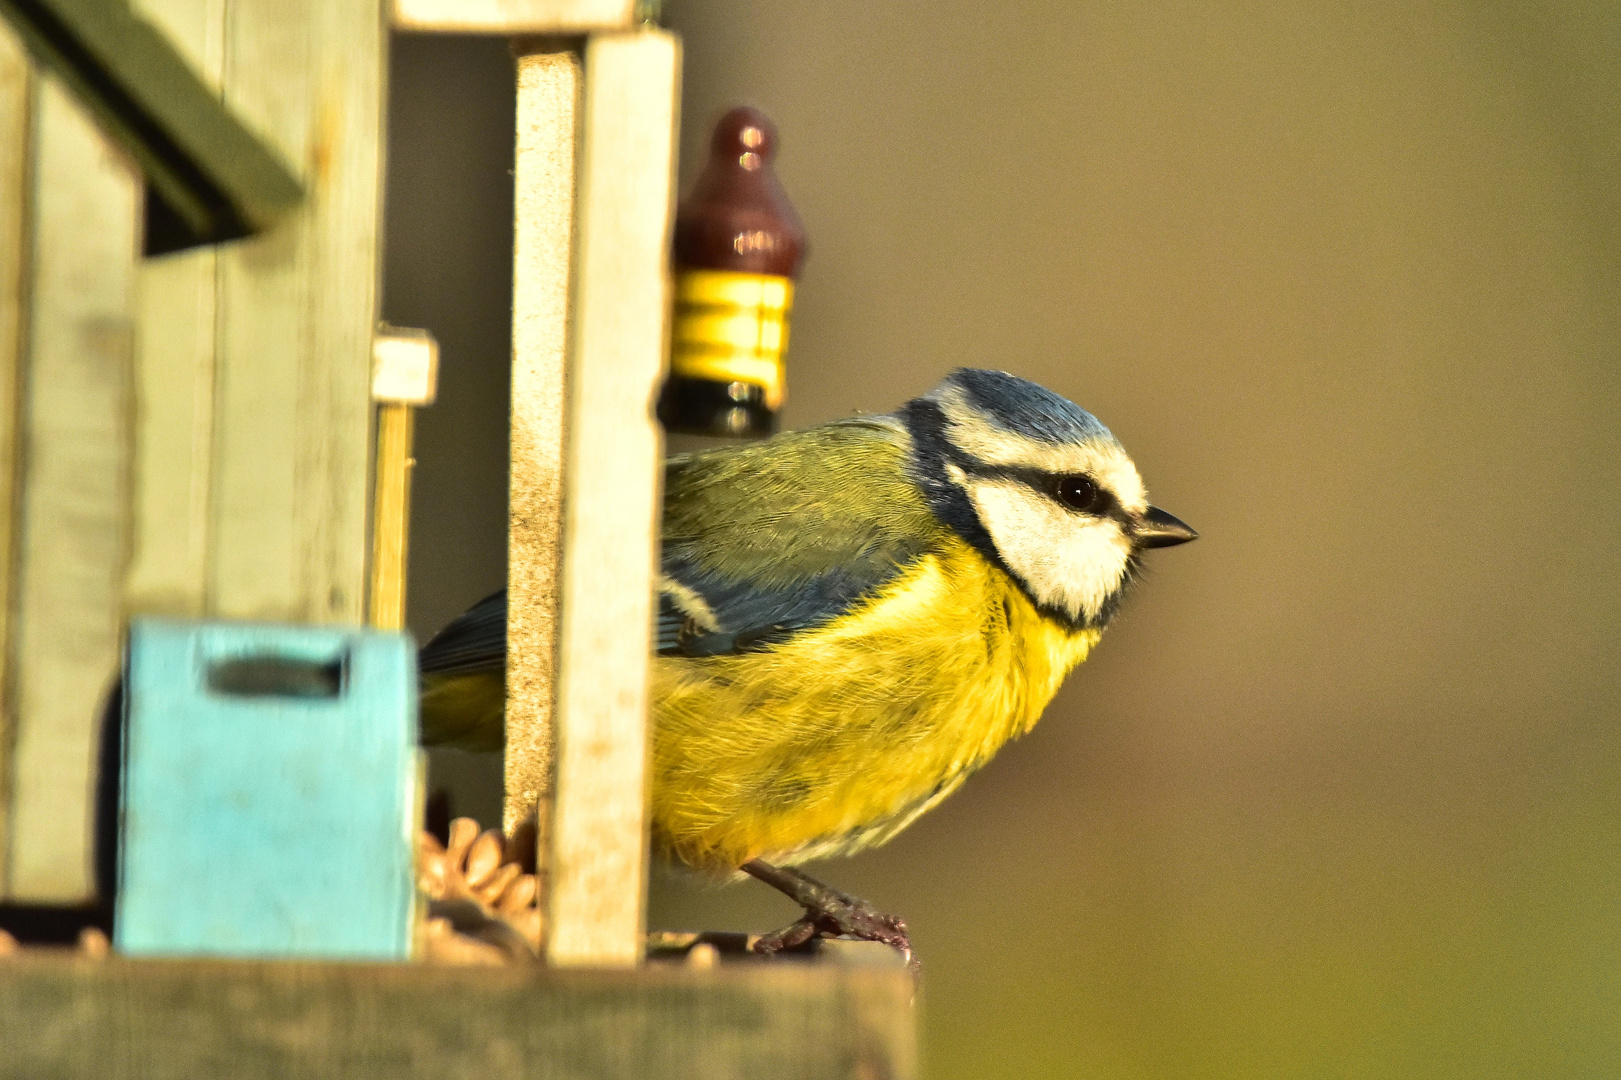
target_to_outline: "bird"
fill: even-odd
[[[652,661],[651,834],[655,852],[673,863],[731,877],[746,873],[780,890],[804,907],[804,916],[754,946],[768,955],[818,937],[847,936],[886,942],[912,959],[906,923],[807,875],[799,864],[882,845],[951,794],[1005,744],[1031,730],[1067,675],[1088,656],[1142,571],[1144,552],[1196,539],[1193,528],[1150,503],[1139,472],[1117,439],[1094,415],[1034,382],[1005,372],[963,368],[889,415],[859,415],[746,443],[671,456],[665,466],[655,654]],[[499,749],[503,735],[506,595],[491,595],[449,624],[420,651],[424,742],[478,750]]]

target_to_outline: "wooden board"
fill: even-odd
[[[9,659],[12,653],[13,552],[17,521],[15,506],[19,468],[18,449],[21,373],[27,199],[29,106],[33,97],[32,76],[22,48],[10,32],[0,26],[0,897],[5,895],[11,779],[11,755],[14,709]]]
[[[131,609],[138,613],[197,617],[205,614],[214,423],[217,255],[213,247],[202,247],[142,261],[137,271],[136,408],[135,421],[134,532],[126,595]],[[226,0],[134,0],[137,11],[159,27],[211,88],[218,92],[224,64]]]
[[[375,306],[384,30],[380,5],[362,0],[233,0],[226,26],[224,98],[300,170],[309,193],[302,207],[267,234],[220,251],[213,491],[208,586],[210,614],[239,618],[359,623],[363,617],[370,447],[370,368]]]
[[[74,901],[94,895],[91,867],[92,776],[104,699],[118,671],[123,613],[123,580],[129,540],[130,425],[135,263],[138,257],[140,194],[135,171],[58,83],[40,80],[33,145],[32,266],[24,389],[15,645],[13,651],[15,730],[7,896],[21,901]]]
[[[662,377],[669,296],[668,272],[680,58],[679,39],[659,30],[593,36],[587,44],[569,367],[560,665],[557,694],[557,783],[547,958],[556,965],[633,965],[640,957],[645,880],[648,699],[660,509],[662,437],[651,410]]]
[[[358,624],[364,612],[371,417],[370,379],[375,303],[384,27],[378,5],[352,0],[230,0],[195,0],[139,0],[140,11],[164,29],[231,107],[299,171],[310,193],[302,206],[265,235],[220,250],[167,256],[143,266],[135,561],[129,589],[132,608],[139,612]]]
[[[393,26],[399,30],[437,32],[518,34],[564,32],[628,28],[635,24],[639,5],[636,0],[392,0]]]
[[[327,965],[68,960],[23,954],[0,960],[0,1079],[85,1078],[101,1080],[191,1080],[199,1076],[263,1080],[288,1077],[399,1080],[455,1077],[566,1080],[910,1080],[916,1073],[910,976],[893,968],[797,962],[723,964],[705,972],[662,962],[637,972],[594,972],[507,968],[435,968],[418,965]]]
[[[550,837],[552,782],[555,754],[553,731],[563,484],[565,380],[581,72],[579,55],[570,51],[519,56],[515,180],[513,344],[509,518],[507,665],[504,828],[509,837],[533,820],[542,884]]]

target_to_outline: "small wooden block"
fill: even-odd
[[[396,30],[465,33],[518,34],[577,33],[587,31],[628,28],[635,25],[639,6],[636,0],[393,0],[393,25]]]
[[[423,406],[435,401],[439,358],[439,344],[427,330],[390,328],[374,338],[373,352],[372,395],[375,401]]]
[[[415,652],[405,635],[330,628],[264,626],[143,619],[131,626],[116,946],[129,954],[406,959],[410,953],[413,909],[417,718]]]

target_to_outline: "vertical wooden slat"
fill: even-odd
[[[410,505],[414,409],[409,404],[385,401],[378,406],[375,464],[372,559],[369,595],[369,624],[380,629],[398,630],[404,626],[407,547]]]
[[[32,77],[26,56],[10,30],[0,26],[0,896],[6,895],[14,707],[12,675],[12,601],[15,567],[13,558],[17,519],[18,429],[20,401],[27,196],[29,165],[28,140]]]
[[[578,55],[571,51],[519,56],[515,180],[515,224],[509,530],[504,829],[509,837],[524,835],[533,822],[539,881],[546,887],[555,747],[552,726],[555,691],[563,474],[566,357],[581,70]]]
[[[652,30],[592,37],[587,43],[569,370],[560,661],[557,697],[557,768],[548,957],[554,965],[634,965],[641,954],[645,864],[648,694],[663,439],[651,413],[663,366],[668,296],[667,271],[679,78],[679,42],[667,32]]]
[[[208,583],[210,613],[228,617],[323,622],[361,622],[364,602],[370,414],[370,350],[374,325],[382,91],[383,7],[372,0],[233,0],[228,10],[223,84],[225,100],[299,168],[309,191],[304,206],[268,234],[220,251],[214,452]]]
[[[130,413],[135,261],[138,255],[140,193],[135,172],[58,84],[41,79],[33,144],[32,277],[24,384],[23,457],[15,659],[17,716],[8,893],[18,900],[68,902],[93,895],[90,835],[91,779],[102,704],[118,665],[129,527]]]
[[[137,272],[137,302],[134,515],[132,555],[126,594],[132,612],[196,617],[206,612],[210,487],[214,425],[214,379],[217,257],[213,247],[203,247],[142,261]],[[219,87],[224,61],[226,0],[137,0],[136,9],[162,29],[210,86]]]
[[[152,259],[142,268],[135,558],[128,584],[134,611],[282,620],[360,622],[364,604],[370,413],[371,340],[374,324],[383,27],[379,4],[351,0],[137,0],[141,11],[161,26],[243,120],[269,140],[301,173],[310,191],[305,205],[269,233],[237,245]]]

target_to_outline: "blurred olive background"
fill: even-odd
[[[1035,731],[887,849],[819,868],[834,883],[908,917],[926,965],[926,1062],[933,1077],[1612,1077],[1621,1074],[1621,551],[1621,5],[1610,3],[1169,4],[671,0],[667,21],[686,37],[682,178],[691,182],[712,120],[738,101],[765,107],[783,133],[779,167],[813,244],[794,315],[789,426],[893,407],[959,364],[1003,368],[1042,382],[1100,415],[1135,456],[1157,501],[1202,531],[1197,544],[1151,555],[1153,574]],[[422,637],[503,581],[512,75],[504,41],[400,38],[395,47],[385,315],[434,330],[445,347],[442,398],[420,421],[411,622]],[[753,882],[715,890],[664,876],[653,887],[653,926],[767,930],[793,917],[792,907]],[[493,817],[498,765],[450,753],[435,768],[461,785],[459,809]]]

